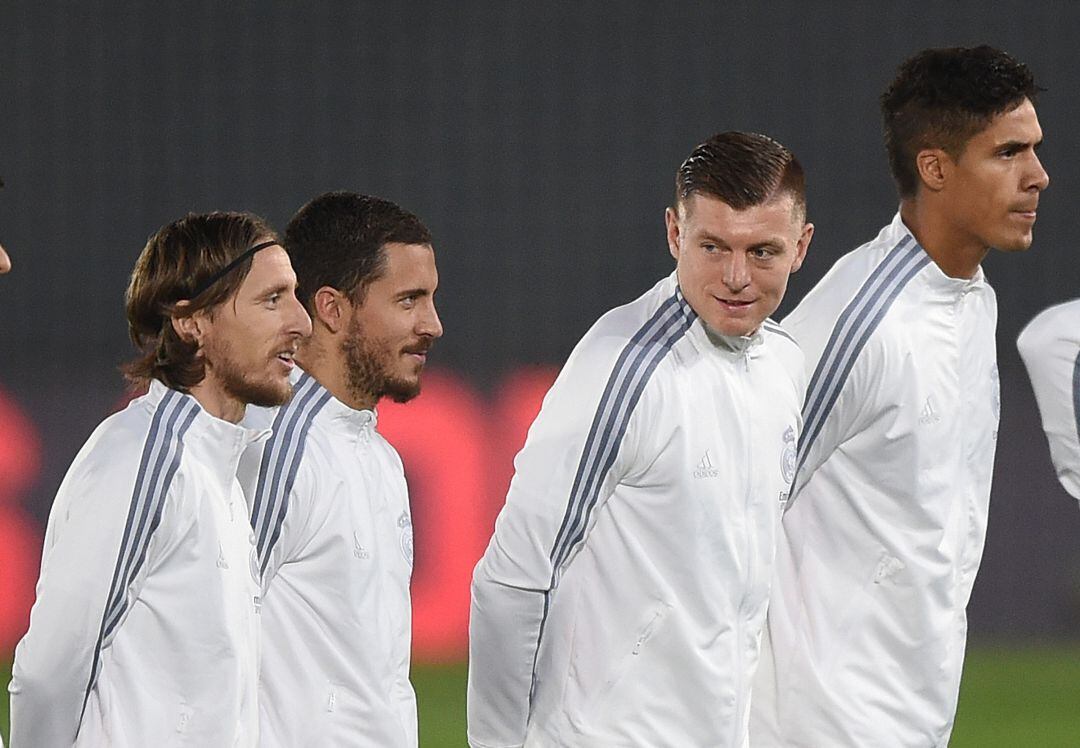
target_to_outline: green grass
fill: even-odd
[[[1063,748],[1080,744],[1080,645],[1045,647],[1018,649],[981,647],[972,649],[968,654],[956,725],[951,746],[955,748]],[[465,745],[465,694],[466,668],[464,664],[447,665],[418,665],[414,667],[413,680],[417,694],[420,726],[420,743],[423,748],[460,748]],[[8,704],[6,698],[0,698],[0,731],[6,742],[8,734]],[[5,663],[0,668],[0,682],[7,684],[11,666]]]
[[[1080,646],[1016,648],[980,648],[969,651],[961,687],[959,708],[951,746],[955,748],[1030,747],[1045,748],[1074,747],[1080,744]]]
[[[465,718],[467,669],[465,664],[444,665],[414,665],[411,677],[417,697],[420,745],[426,748],[461,748],[466,745],[466,722]]]

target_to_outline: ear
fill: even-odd
[[[679,218],[676,207],[668,207],[665,211],[666,234],[671,256],[678,261],[680,254],[680,229]]]
[[[796,255],[791,267],[790,272],[795,272],[800,269],[805,259],[806,254],[814,233],[814,225],[811,223],[806,223],[797,242],[796,249]]]
[[[916,155],[916,167],[921,183],[930,191],[937,192],[944,188],[949,169],[952,162],[948,154],[943,149],[923,149]]]
[[[347,325],[353,305],[347,297],[339,290],[329,286],[323,286],[316,291],[312,300],[314,308],[313,322],[317,321],[334,334],[344,330]]]
[[[182,340],[196,343],[201,349],[210,323],[208,315],[205,310],[199,310],[193,314],[181,316],[174,314],[170,318],[173,329]],[[188,306],[189,302],[180,300],[175,307],[178,311]]]

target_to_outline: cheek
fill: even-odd
[[[718,273],[715,263],[710,263],[706,258],[689,256],[687,252],[679,262],[678,267],[680,282],[684,283],[691,287],[701,287],[709,285]]]
[[[781,265],[772,267],[759,273],[757,280],[759,289],[763,294],[773,298],[782,296],[785,292],[790,272],[790,263],[785,262]]]

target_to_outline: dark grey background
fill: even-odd
[[[781,317],[843,252],[872,237],[895,211],[896,201],[880,141],[876,99],[903,58],[925,46],[991,43],[1030,63],[1047,90],[1038,107],[1047,141],[1041,155],[1051,176],[1030,254],[990,257],[985,266],[998,294],[1003,419],[986,554],[971,604],[971,630],[985,636],[1071,635],[1080,630],[1080,511],[1054,480],[1031,392],[1012,343],[1023,324],[1048,304],[1080,294],[1080,270],[1074,258],[1072,197],[1077,194],[1080,7],[1071,3],[957,2],[586,3],[230,3],[10,2],[0,5],[0,173],[9,186],[0,193],[0,239],[13,255],[16,272],[0,281],[0,382],[36,420],[47,444],[45,471],[24,504],[42,522],[59,480],[78,447],[123,391],[116,366],[130,355],[121,299],[133,261],[149,233],[188,210],[249,209],[282,226],[295,209],[319,191],[347,188],[392,198],[424,217],[436,236],[442,288],[438,299],[447,331],[432,360],[486,390],[521,363],[559,364],[588,325],[607,308],[633,298],[670,269],[661,223],[675,168],[694,145],[716,130],[745,129],[767,132],[796,150],[809,174],[810,210],[818,229],[806,267],[793,280]]]

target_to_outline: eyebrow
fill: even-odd
[[[396,298],[406,298],[410,296],[426,296],[434,292],[422,287],[418,287],[416,288],[408,289],[401,291],[396,294]]]
[[[286,282],[281,282],[263,289],[256,294],[256,298],[261,300],[273,295],[287,293],[292,289],[292,285]]]
[[[1043,143],[1043,139],[1041,137],[1038,141],[1010,139],[1003,142],[997,145],[997,150],[1004,150],[1017,149],[1022,150],[1030,147],[1035,150],[1039,149]]]
[[[766,247],[771,247],[782,248],[784,245],[782,238],[773,236],[761,242],[757,242],[747,247],[749,250]],[[725,248],[730,249],[730,245],[724,240],[715,236],[708,232],[704,232],[702,236],[702,240]]]

